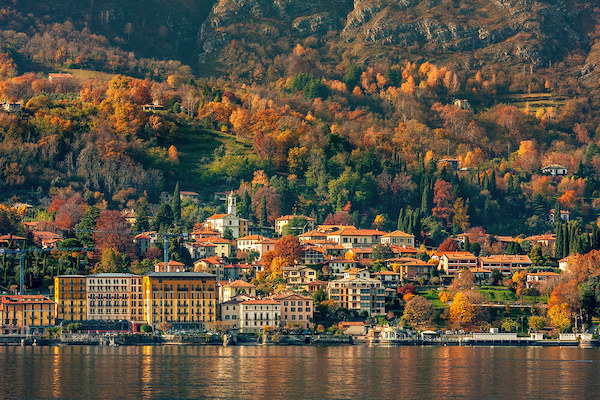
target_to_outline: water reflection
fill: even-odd
[[[523,398],[586,399],[600,388],[599,369],[600,353],[599,349],[521,347],[385,347],[347,346],[336,347],[218,346],[181,346],[97,347],[72,346],[68,347],[0,347],[0,399],[42,398],[117,398],[128,399],[183,398],[228,399],[383,399],[405,397],[427,399],[466,398],[504,399]]]

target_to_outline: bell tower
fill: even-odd
[[[228,193],[227,198],[227,213],[232,215],[237,216],[237,212],[236,197],[233,192]]]

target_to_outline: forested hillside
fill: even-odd
[[[199,191],[209,209],[190,211],[188,227],[218,206],[211,194],[227,189],[238,190],[242,213],[258,220],[263,197],[272,223],[279,214],[294,212],[372,227],[376,217],[381,228],[401,227],[438,244],[448,235],[479,226],[496,233],[538,233],[553,229],[548,217],[550,209],[560,207],[579,221],[581,231],[590,230],[600,212],[600,150],[598,146],[598,11],[592,2],[501,2],[481,1],[385,2],[218,2],[212,5],[184,1],[143,5],[138,2],[47,2],[10,1],[0,11],[1,45],[0,98],[21,104],[21,111],[0,113],[0,182],[3,200],[25,200],[44,207],[55,196],[81,195],[81,210],[92,203],[111,208],[135,207],[141,198],[158,207],[179,180],[182,189]],[[553,179],[540,168],[555,163],[567,167],[568,175]],[[70,72],[68,79],[48,80],[48,72]],[[144,113],[142,105],[156,102],[166,109]]]

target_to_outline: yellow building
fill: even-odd
[[[81,321],[86,319],[87,307],[86,276],[80,275],[62,275],[54,278],[54,283],[55,317],[57,320],[70,321]]]
[[[5,334],[18,334],[33,333],[38,328],[42,328],[55,325],[54,312],[54,302],[46,297],[39,295],[7,295],[5,296],[0,296],[0,333]]]
[[[205,323],[215,321],[216,315],[216,277],[212,274],[197,272],[180,272],[176,273],[160,272],[154,272],[143,277],[144,319],[150,326],[157,327],[164,323],[170,324],[173,329],[183,329],[196,330],[205,328]]]

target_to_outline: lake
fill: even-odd
[[[519,399],[587,399],[600,397],[600,349],[584,349],[569,347],[437,347],[433,346],[373,347],[356,345],[323,347],[303,346],[146,346],[112,347],[75,346],[57,347],[0,347],[0,399],[94,398],[109,399],[311,399]]]

